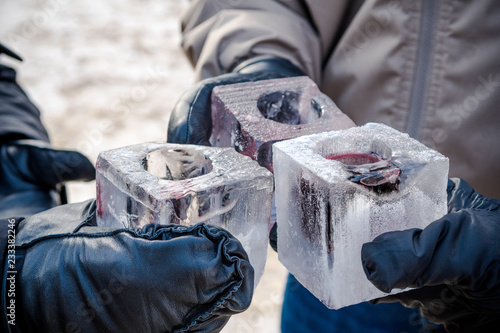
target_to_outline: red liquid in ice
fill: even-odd
[[[361,184],[379,194],[392,192],[398,190],[400,181],[401,169],[388,160],[383,159],[382,157],[375,153],[345,153],[343,154],[334,154],[325,157],[328,159],[335,160],[341,162],[352,175],[349,179],[353,182]]]
[[[346,153],[342,154],[333,154],[325,157],[331,160],[336,160],[346,165],[360,165],[378,162],[382,159],[376,155],[371,153]]]

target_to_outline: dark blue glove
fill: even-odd
[[[225,85],[246,82],[251,82],[270,79],[298,76],[304,75],[302,71],[286,60],[275,58],[268,58],[259,60],[250,60],[241,64],[236,68],[234,72],[207,79],[201,81],[192,88],[184,93],[174,107],[171,114],[168,127],[167,142],[185,144],[210,145],[209,140],[212,128],[211,109],[211,94],[214,87],[221,85]]]
[[[15,244],[15,259],[10,256],[13,252],[4,253],[5,262],[1,267],[4,284],[2,294],[0,331],[5,332],[214,332],[219,332],[231,315],[243,311],[249,306],[253,292],[253,270],[240,243],[223,229],[202,224],[189,227],[175,225],[165,226],[152,224],[136,230],[97,227],[95,217],[95,202],[88,201],[80,204],[63,205],[25,219],[11,219],[12,225],[17,224]],[[0,220],[0,226],[8,225],[9,220]],[[2,236],[7,235],[7,231],[2,230]]]
[[[408,307],[419,307],[424,317],[435,323],[443,323],[448,332],[497,332],[500,325],[500,200],[485,198],[463,180],[454,179],[449,181],[448,190],[448,214],[431,224],[423,230],[419,229],[391,232],[380,235],[371,242],[363,245],[362,252],[362,260],[366,276],[380,290],[388,292],[395,288],[420,288],[411,291],[389,296],[373,302],[399,302]]]
[[[95,179],[95,169],[91,162],[82,154],[72,150],[58,150],[51,148],[48,143],[36,140],[18,140],[0,144],[0,219],[15,216],[28,216],[53,207],[61,203],[59,194],[60,186],[68,181],[87,181]]]

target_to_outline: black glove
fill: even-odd
[[[225,85],[246,82],[252,82],[277,78],[293,77],[305,75],[301,70],[286,60],[278,58],[257,58],[247,60],[236,67],[232,73],[224,74],[216,77],[203,80],[184,93],[174,107],[170,117],[167,136],[167,142],[185,144],[210,145],[209,141],[211,134],[212,127],[211,110],[211,94],[214,87],[221,85]],[[275,223],[270,233],[270,243],[275,251],[277,248],[277,227]]]
[[[192,88],[184,93],[174,107],[171,114],[168,127],[167,142],[185,144],[210,145],[209,140],[212,128],[211,111],[211,94],[214,87],[221,85],[225,85],[246,82],[251,82],[270,79],[298,76],[304,75],[302,71],[286,60],[277,58],[264,58],[266,59],[255,60],[251,59],[239,65],[234,72],[225,74],[212,78],[201,81]]]
[[[0,219],[15,216],[27,216],[53,207],[61,203],[58,192],[60,185],[68,181],[80,180],[87,181],[95,179],[95,170],[91,162],[83,154],[73,151],[52,149],[48,143],[37,140],[18,140],[0,144]]]
[[[373,302],[399,302],[408,307],[418,307],[425,318],[436,323],[443,323],[448,332],[497,332],[500,322],[500,200],[486,198],[482,196],[463,180],[454,179],[448,182],[448,214],[431,224],[423,230],[419,229],[391,232],[380,235],[373,241],[362,246],[362,262],[367,277],[376,287],[385,292],[389,292],[394,288],[412,287],[417,289],[379,299]]]
[[[253,292],[253,270],[240,243],[223,229],[202,224],[189,227],[174,225],[167,226],[151,224],[136,230],[97,227],[95,217],[95,201],[88,201],[83,203],[60,206],[25,219],[11,220],[12,224],[18,224],[15,236],[15,260],[5,254],[2,270],[4,285],[2,292],[2,326],[6,332],[195,332],[219,332],[231,315],[243,311],[249,306]],[[9,221],[0,219],[0,226],[4,227],[0,236],[5,237],[8,233],[5,228]]]

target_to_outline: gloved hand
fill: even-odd
[[[463,180],[453,179],[448,183],[448,214],[423,229],[413,229],[382,234],[362,247],[362,262],[367,278],[380,290],[388,292],[395,288],[420,288],[379,299],[373,302],[399,302],[408,307],[418,307],[425,318],[436,323],[443,323],[448,332],[496,332],[500,326],[500,200],[486,198],[482,196]]]
[[[214,87],[221,85],[249,82],[271,79],[305,75],[302,71],[286,60],[277,58],[257,58],[251,59],[237,66],[233,72],[207,79],[201,81],[192,88],[184,93],[174,107],[171,114],[168,127],[167,142],[185,144],[210,145],[209,140],[212,128],[211,109],[211,94]]]
[[[87,181],[95,179],[95,170],[91,162],[83,155],[75,151],[52,149],[48,143],[37,140],[17,140],[0,144],[0,219],[15,216],[28,216],[53,207],[61,203],[58,197],[59,186],[68,181],[80,180]]]
[[[174,225],[165,226],[152,224],[136,230],[96,227],[96,209],[94,200],[82,203],[60,206],[25,219],[0,220],[1,237],[5,238],[8,233],[5,229],[9,222],[18,224],[15,234],[15,260],[10,256],[13,252],[4,253],[2,270],[4,285],[2,292],[2,331],[12,332],[218,332],[232,315],[249,307],[253,291],[253,270],[240,243],[223,229],[202,224],[189,227]],[[5,239],[4,248],[8,245]]]
[[[209,141],[211,134],[212,127],[211,108],[211,94],[214,87],[221,85],[225,85],[246,82],[252,82],[277,78],[282,78],[306,75],[301,70],[287,60],[267,57],[269,58],[260,58],[250,59],[242,63],[234,69],[232,73],[228,73],[201,81],[192,88],[184,93],[174,107],[171,114],[168,127],[167,142],[185,144],[210,145]],[[270,243],[275,251],[277,248],[277,238],[276,225],[275,223],[270,233]]]

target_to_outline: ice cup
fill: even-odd
[[[271,173],[250,158],[237,153],[235,149],[161,143],[144,143],[103,152],[98,156],[96,181],[97,185],[97,225],[131,228],[140,227],[150,223],[191,225],[201,222],[222,227],[235,236],[243,245],[255,270],[255,286],[263,274],[267,253],[269,223],[273,186],[273,178]]]
[[[278,258],[297,280],[329,308],[335,309],[388,295],[378,289],[368,281],[363,271],[361,260],[361,245],[385,232],[410,228],[423,228],[447,213],[447,198],[448,158],[386,125],[371,123],[364,126],[306,136],[276,143],[273,147],[275,186],[278,228]],[[397,293],[403,290],[394,290],[390,293]]]
[[[321,92],[316,85],[310,78],[304,76],[288,78],[275,79],[218,86],[213,89],[212,96],[212,131],[210,142],[212,146],[223,147],[234,147],[238,152],[251,157],[261,165],[272,171],[272,144],[279,141],[310,134],[343,129],[355,126],[351,119],[341,112],[332,100]]]

